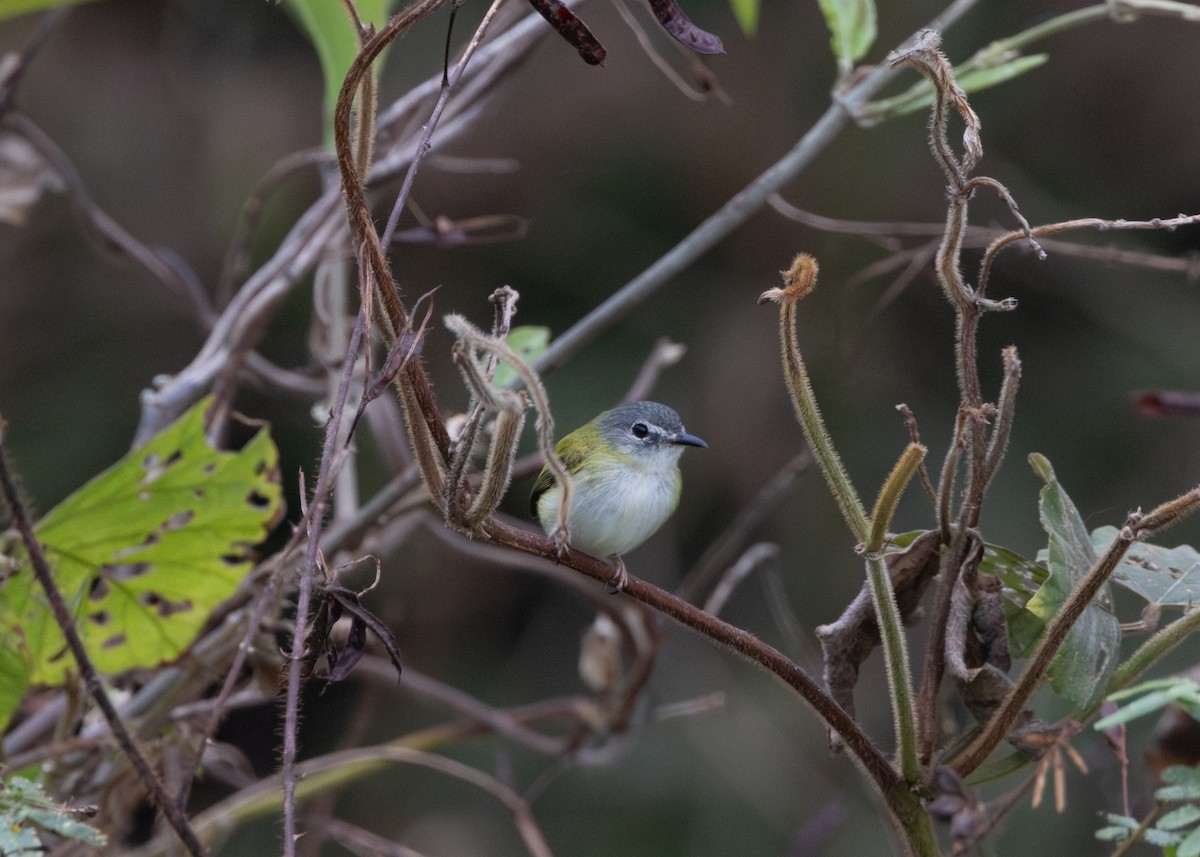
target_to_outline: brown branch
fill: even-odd
[[[9,468],[3,447],[4,421],[0,416],[0,487],[29,558],[34,575],[45,592],[56,622],[62,632],[87,688],[101,712],[118,744],[140,779],[188,852],[195,857],[203,857],[206,852],[180,808],[175,804],[139,749],[104,689],[100,678],[74,625],[74,619],[54,580],[53,572],[37,539],[32,523]]]
[[[1080,228],[1093,228],[1100,231],[1119,230],[1163,229],[1172,231],[1180,226],[1200,224],[1200,215],[1185,215],[1181,214],[1173,218],[1154,218],[1148,221],[1107,220],[1099,218],[1083,218],[1039,226],[1029,230],[1030,236],[1024,231],[1009,232],[997,238],[988,246],[981,263],[979,277],[980,291],[986,285],[995,256],[1002,249],[1026,237],[1038,237]],[[1190,273],[1194,269],[1194,265],[1184,269]]]
[[[798,692],[826,723],[843,737],[847,747],[890,805],[902,783],[894,767],[856,723],[804,670],[777,650],[750,634],[630,574],[622,592],[715,643],[764,667]],[[612,579],[612,569],[607,563],[572,549],[560,553],[554,542],[538,534],[511,526],[494,517],[487,524],[491,540],[523,552],[558,562],[603,583]]]
[[[349,69],[338,97],[334,115],[334,138],[346,207],[355,246],[362,247],[383,306],[380,321],[390,342],[401,336],[409,325],[408,313],[400,298],[365,199],[361,173],[356,163],[351,137],[351,112],[355,95],[378,55],[387,45],[441,5],[445,0],[418,0],[393,17],[380,32],[366,42]],[[412,360],[403,371],[400,383],[413,397],[420,414],[408,414],[410,419],[421,418],[445,466],[450,462],[450,440],[420,360]]]

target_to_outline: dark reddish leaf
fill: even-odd
[[[559,0],[530,0],[531,4],[550,24],[561,36],[574,46],[584,61],[594,66],[602,63],[606,55],[605,49],[590,31],[580,18]]]
[[[697,27],[689,20],[674,0],[649,0],[650,7],[661,25],[671,36],[685,46],[698,53],[705,54],[717,54],[723,52],[723,44],[720,38]]]
[[[1136,400],[1136,407],[1140,415],[1151,418],[1163,418],[1181,416],[1195,416],[1200,415],[1200,394],[1177,391],[1150,391],[1140,395]]]

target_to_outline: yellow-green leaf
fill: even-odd
[[[849,65],[861,59],[871,47],[877,35],[877,18],[874,0],[818,0],[831,34],[831,45],[834,55],[842,65]]]
[[[550,340],[550,327],[527,325],[513,328],[506,339],[506,344],[527,364],[534,362],[548,347]],[[516,371],[502,361],[497,367],[493,380],[493,385],[498,388],[504,387],[516,377]]]
[[[55,507],[38,524],[35,532],[51,565],[58,588],[72,609],[78,632],[95,666],[107,675],[175,659],[192,642],[214,608],[232,594],[252,566],[251,548],[263,540],[281,512],[278,453],[267,431],[261,430],[238,452],[220,452],[209,447],[204,437],[204,414],[211,400],[204,400],[144,446],[132,452]],[[0,622],[12,629],[12,639],[33,683],[58,684],[75,665],[26,558],[18,555],[19,566],[0,589]]]
[[[729,0],[730,6],[735,18],[746,37],[752,37],[756,32],[759,18],[760,6],[760,0]]]
[[[316,50],[321,64],[325,85],[324,125],[326,142],[332,149],[332,120],[337,98],[349,67],[357,56],[361,46],[355,24],[342,0],[286,0],[286,7],[297,20]],[[380,28],[386,20],[388,0],[354,0],[357,13],[361,22]]]
[[[0,4],[0,20],[27,14],[49,10],[59,6],[76,5],[91,0],[3,0]]]

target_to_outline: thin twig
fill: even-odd
[[[905,426],[909,429],[911,443],[922,444],[918,425],[914,414],[907,404],[901,403],[895,407],[903,418]],[[918,467],[918,473],[922,486],[936,509],[937,506],[937,494],[933,487],[925,461],[923,457]]]
[[[780,552],[779,546],[771,543],[761,542],[748,547],[735,563],[721,577],[703,606],[704,610],[717,616],[737,587],[753,573],[763,566],[776,561]]]
[[[324,519],[324,513],[336,476],[333,465],[350,386],[364,331],[364,314],[360,311],[346,348],[341,378],[323,446],[317,483],[308,511],[308,542],[304,565],[301,571],[293,637],[287,669],[287,683],[282,761],[282,773],[284,792],[284,855],[294,855],[296,832],[295,802],[297,741],[301,681],[313,578],[318,569],[319,548]]]
[[[401,212],[409,196],[418,168],[431,146],[432,135],[439,122],[451,93],[458,84],[467,65],[478,48],[501,5],[501,0],[494,0],[481,21],[449,79],[444,82],[429,119],[425,125],[414,156],[411,161],[381,239],[382,246],[386,248],[390,245]]]
[[[561,367],[605,330],[630,313],[645,300],[671,281],[705,253],[743,224],[766,204],[768,198],[793,180],[834,140],[859,108],[896,76],[894,69],[880,66],[869,72],[856,84],[834,102],[792,149],[706,219],[669,251],[556,339],[533,367],[541,376]],[[943,32],[976,4],[977,0],[955,0],[927,26]],[[908,46],[917,39],[915,35],[904,43]]]
[[[637,401],[646,399],[662,372],[682,360],[688,348],[684,345],[673,341],[666,337],[661,337],[655,343],[650,354],[643,364],[638,374],[623,398],[623,402]]]
[[[737,553],[753,532],[768,516],[777,511],[777,505],[794,485],[797,478],[812,462],[811,453],[806,448],[779,468],[771,479],[761,486],[753,498],[748,503],[742,503],[736,515],[719,535],[711,541],[703,553],[675,590],[675,594],[686,601],[695,602],[710,584],[710,580],[736,559]]]
[[[850,752],[859,760],[864,770],[888,800],[899,799],[897,773],[889,761],[855,722],[826,692],[817,681],[778,651],[748,632],[734,626],[630,574],[623,594],[648,606],[715,643],[764,667],[794,689],[828,723],[842,735]],[[511,526],[494,517],[490,525],[489,539],[500,544],[557,562],[603,583],[612,578],[612,569],[607,563],[569,548],[561,553],[553,541],[530,531]]]

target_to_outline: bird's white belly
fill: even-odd
[[[610,558],[631,551],[651,536],[673,512],[678,500],[677,485],[680,477],[677,467],[652,473],[634,468],[622,468],[622,472],[614,477],[576,477],[573,483],[574,491],[567,521],[570,546],[597,557]],[[539,520],[547,531],[553,530],[561,497],[561,486],[556,486],[545,493],[539,504]]]

